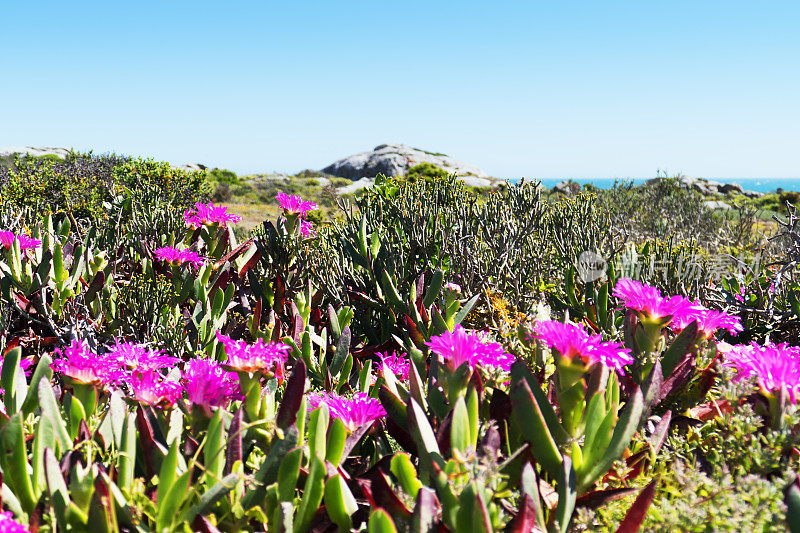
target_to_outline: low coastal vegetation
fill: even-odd
[[[221,169],[192,172],[144,159],[71,153],[67,158],[19,158],[0,167],[0,387],[1,531],[585,531],[776,531],[800,528],[800,417],[796,402],[800,393],[800,231],[791,196],[730,196],[731,211],[714,209],[701,194],[666,176],[642,186],[621,183],[610,189],[571,188],[568,194],[544,191],[535,180],[478,189],[423,164],[398,177],[377,176],[373,187],[341,195],[344,180],[308,171],[292,176],[241,176]]]

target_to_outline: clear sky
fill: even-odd
[[[69,147],[152,157],[178,163],[199,162],[243,173],[318,169],[337,159],[390,141],[450,154],[499,177],[647,177],[659,169],[706,177],[800,177],[800,2],[673,1],[669,2],[436,2],[307,2],[140,1],[136,2],[2,2],[0,9],[0,147],[25,145]]]

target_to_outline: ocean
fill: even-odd
[[[742,186],[745,190],[749,190],[766,193],[774,192],[779,188],[788,191],[800,191],[800,178],[738,178],[734,179],[716,178],[708,178],[722,183],[736,183]],[[610,188],[614,185],[615,181],[631,181],[635,184],[640,184],[646,182],[649,178],[636,178],[621,180],[610,178],[573,178],[573,181],[582,184],[591,184],[599,188]],[[540,180],[545,187],[551,188],[566,178],[560,179],[544,179]],[[515,182],[520,180],[519,179],[513,179],[509,181]]]

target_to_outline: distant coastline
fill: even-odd
[[[750,190],[765,193],[770,193],[775,192],[779,187],[785,191],[800,191],[800,178],[741,178],[737,179],[721,178],[708,178],[710,179],[726,183],[736,183],[742,186],[746,190]],[[632,182],[637,185],[642,184],[652,178],[632,178],[628,179],[616,178],[573,178],[572,181],[582,184],[591,184],[599,188],[611,188],[616,181]],[[552,179],[541,179],[543,186],[549,189],[568,178],[554,178]],[[518,182],[519,178],[509,180],[512,182]]]

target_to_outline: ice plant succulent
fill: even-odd
[[[169,356],[158,350],[154,350],[143,345],[131,342],[126,342],[120,343],[118,339],[114,345],[107,347],[109,357],[117,361],[120,367],[128,369],[135,372],[143,372],[168,368],[173,366],[182,360],[180,358]]]
[[[441,335],[432,337],[430,342],[425,343],[431,351],[439,355],[455,369],[459,367],[466,362],[473,369],[477,366],[488,368],[497,368],[508,372],[515,359],[512,355],[506,353],[502,346],[495,342],[485,342],[483,338],[475,332],[469,332],[457,324],[452,332],[446,331]]]
[[[162,247],[154,250],[154,255],[157,259],[168,262],[173,265],[180,265],[186,263],[191,264],[194,268],[198,268],[205,264],[205,260],[192,250],[184,249],[180,249],[172,247]]]
[[[381,359],[381,366],[378,373],[382,374],[384,366],[388,368],[397,378],[403,381],[408,380],[410,368],[410,361],[406,355],[393,353],[390,355],[379,353],[377,354]]]
[[[625,366],[634,362],[630,351],[617,342],[603,342],[601,335],[590,335],[584,328],[574,324],[551,321],[544,321],[537,324],[534,329],[535,337],[557,353],[562,358],[568,362],[579,360],[586,370],[597,362],[608,368],[615,371],[622,376],[625,372]]]
[[[205,359],[193,359],[187,363],[183,378],[184,385],[188,399],[193,404],[208,409],[215,407],[226,407],[232,400],[240,398],[240,392],[235,373],[225,371],[217,362]]]
[[[309,201],[303,200],[300,196],[290,195],[280,191],[276,196],[276,198],[286,215],[298,215],[305,217],[308,211],[319,209],[316,203]]]
[[[710,338],[720,329],[727,330],[731,335],[735,335],[744,330],[739,318],[720,311],[705,308],[697,304],[701,309],[676,316],[671,325],[671,327],[677,331],[682,330],[694,321],[697,321],[699,337],[706,339]]]
[[[316,409],[319,405],[324,403],[328,409],[331,417],[340,419],[347,430],[352,432],[364,425],[386,416],[386,412],[378,399],[371,398],[365,393],[357,393],[350,399],[331,393],[309,394],[309,402],[312,408]]]
[[[735,367],[738,371],[740,379],[755,377],[762,392],[766,395],[772,395],[784,388],[792,402],[796,402],[800,388],[800,348],[781,344],[768,344],[761,346],[754,342],[749,345],[729,345],[725,343],[718,343],[718,350],[723,354],[726,361],[723,365]]]
[[[299,229],[301,235],[306,238],[312,238],[317,236],[317,233],[313,230],[314,224],[308,221],[304,220],[300,220],[300,224]]]
[[[143,372],[133,372],[127,382],[131,389],[133,399],[144,404],[157,406],[164,408],[171,407],[182,395],[183,388],[178,382],[167,380],[163,380],[155,370],[150,369]]]
[[[76,339],[69,345],[62,349],[56,348],[55,353],[56,357],[51,366],[53,370],[67,377],[74,383],[93,385],[112,385],[124,376],[115,359],[106,355],[98,355],[92,352],[84,341]]]
[[[227,212],[228,207],[220,205],[216,206],[212,203],[204,204],[197,201],[193,209],[187,209],[184,213],[184,220],[187,225],[194,228],[198,228],[205,225],[216,226],[227,226],[228,223],[237,223],[241,221],[241,217],[232,213]]]
[[[623,304],[627,308],[637,312],[643,321],[660,322],[663,328],[673,319],[681,317],[685,314],[695,312],[701,307],[682,296],[663,297],[658,289],[624,277],[616,282],[613,293]]]
[[[24,252],[28,249],[32,249],[40,247],[42,243],[40,240],[34,239],[24,234],[15,234],[10,231],[0,231],[0,245],[8,249],[12,247],[15,240],[19,241],[20,250]]]
[[[254,344],[249,344],[242,340],[237,341],[217,331],[216,338],[224,345],[227,358],[226,366],[235,371],[275,373],[279,367],[282,368],[292,348],[281,343],[265,342],[259,338]]]
[[[683,322],[687,315],[693,315],[704,308],[681,296],[663,297],[658,289],[627,278],[623,278],[617,281],[613,291],[614,296],[628,309],[637,316],[643,330],[637,335],[638,347],[641,352],[652,352],[662,339],[662,330],[673,322]]]
[[[29,532],[29,528],[15,521],[12,512],[7,511],[5,512],[0,512],[0,533],[25,533]]]

